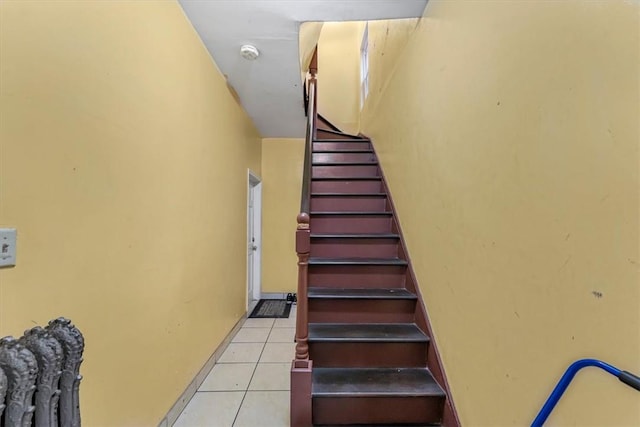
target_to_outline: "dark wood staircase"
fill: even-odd
[[[314,425],[458,425],[451,403],[447,396],[445,379],[430,339],[429,329],[392,205],[371,141],[365,137],[344,134],[319,116],[317,130],[312,143],[310,189],[310,251],[308,261],[307,317],[308,321],[308,354],[313,363],[311,375],[311,418]]]
[[[307,126],[301,203],[296,232],[296,250],[298,257],[298,310],[296,324],[296,348],[291,370],[291,423],[293,427],[365,425],[370,426],[460,426],[428,320],[384,177],[370,139],[363,136],[346,134],[317,113],[317,47],[309,66],[309,76],[304,89]]]

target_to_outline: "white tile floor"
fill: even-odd
[[[243,426],[258,427],[289,427],[289,411],[290,367],[295,351],[294,337],[295,331],[296,306],[293,305],[289,319],[247,319],[201,386],[175,423],[173,427],[239,427]]]

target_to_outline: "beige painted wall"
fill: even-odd
[[[297,258],[295,250],[295,241],[296,219],[300,209],[300,204],[304,151],[304,139],[287,139],[265,138],[262,142],[263,213],[262,232],[262,292],[297,292]]]
[[[260,138],[249,119],[229,94],[223,79],[178,4],[173,1],[115,2],[35,2],[5,1],[0,3],[0,154],[0,225],[18,228],[18,265],[0,272],[0,335],[20,335],[25,329],[61,315],[71,318],[85,334],[87,344],[82,371],[81,403],[83,422],[88,426],[155,426],[246,309],[246,216],[247,168],[260,173]]]
[[[319,91],[318,100],[320,113],[346,132],[358,134],[361,114],[367,114],[367,110],[372,110],[376,108],[375,104],[380,98],[380,94],[385,87],[399,57],[405,47],[419,20],[418,18],[404,19],[369,21],[369,92],[379,96],[372,96],[370,102],[366,102],[362,112],[360,105],[360,87],[361,83],[360,52],[366,22],[338,22],[326,23],[326,28],[320,32],[319,47]],[[311,37],[318,28],[313,26],[301,27],[301,43],[309,50]]]
[[[360,105],[360,92],[352,89],[360,87],[360,49],[365,22],[328,22],[323,25],[318,43],[318,112],[344,132],[357,134],[359,127]]]
[[[313,56],[313,54],[318,43],[324,22],[305,22],[300,24],[299,33],[299,46],[300,68],[303,75],[303,81]]]
[[[595,357],[640,373],[639,224],[639,7],[637,2],[480,2],[431,0],[419,26],[397,63],[371,68],[392,76],[381,94],[374,90],[362,120],[364,133],[372,137],[390,185],[414,265],[464,426],[516,426],[530,423],[564,369],[576,358]],[[640,425],[640,402],[638,394],[600,371],[581,372],[550,420],[552,425]]]
[[[361,112],[361,117],[368,117],[372,115],[383,97],[381,96],[395,70],[399,58],[402,54],[419,21],[418,18],[368,21],[369,71],[369,94]]]

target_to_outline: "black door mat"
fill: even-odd
[[[248,317],[251,318],[288,318],[290,313],[292,303],[285,300],[261,299]]]

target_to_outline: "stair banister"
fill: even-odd
[[[317,90],[316,74],[317,70],[317,48],[313,56],[309,71],[310,76],[308,80],[307,127],[305,141],[304,166],[300,212],[297,218],[296,243],[296,250],[298,258],[298,282],[297,297],[298,305],[296,327],[296,348],[295,361],[305,361],[309,359],[308,336],[308,304],[307,300],[308,278],[308,262],[310,254],[310,205],[312,150],[312,145],[316,132],[317,102],[316,98]]]
[[[313,141],[316,135],[317,100],[317,83],[316,79],[317,67],[317,46],[309,68],[307,99],[305,99],[307,118],[307,127],[305,141],[304,165],[300,211],[297,217],[296,242],[296,250],[298,258],[297,316],[296,323],[296,348],[291,370],[291,390],[297,391],[290,393],[290,426],[295,427],[310,427],[312,423],[312,369],[313,361],[309,358],[308,331],[308,269],[311,245],[310,212],[312,149]]]

